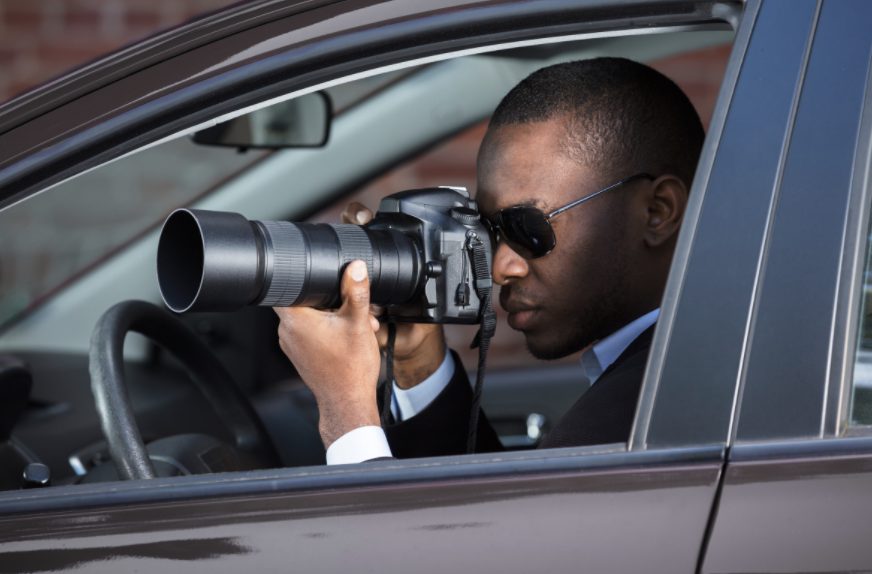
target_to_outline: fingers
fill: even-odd
[[[365,297],[368,304],[369,298],[369,282],[367,277],[365,281],[357,280],[353,277],[349,278],[349,270],[353,264],[363,262],[352,262],[344,274],[341,287],[343,304],[340,313],[346,306],[347,301],[349,311],[355,315],[361,315],[356,301],[351,301],[350,298],[359,297],[364,297],[364,287],[360,284],[365,282]],[[348,224],[364,225],[373,219],[373,212],[359,202],[351,202],[341,214],[341,222]],[[382,312],[377,306],[372,306],[368,314],[372,330],[377,333],[381,325],[376,317]],[[363,273],[366,274],[366,268],[363,264]],[[350,285],[346,286],[346,281],[350,279]]]
[[[351,202],[341,214],[342,223],[362,225],[368,223],[373,217],[373,212],[363,205],[357,202]]]
[[[287,340],[294,337],[297,332],[305,332],[308,324],[317,319],[318,315],[336,314],[346,316],[355,321],[362,321],[365,316],[369,321],[369,326],[374,333],[378,333],[382,326],[374,312],[382,312],[380,307],[368,304],[370,296],[368,274],[365,263],[358,260],[349,264],[342,277],[340,289],[343,303],[341,307],[334,311],[329,310],[325,311],[306,307],[274,307],[273,311],[278,315],[280,323],[278,328],[280,345],[284,351]]]
[[[366,321],[368,325],[372,326],[371,315],[369,311],[370,301],[370,287],[366,264],[360,260],[356,260],[349,263],[342,277],[341,287],[342,303],[338,313],[345,316],[349,317],[356,322],[362,323]]]

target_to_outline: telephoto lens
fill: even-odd
[[[372,303],[383,305],[403,304],[413,299],[421,290],[426,279],[422,252],[411,237],[392,229],[375,230],[355,225],[313,224],[248,220],[240,214],[191,209],[177,209],[167,218],[160,235],[157,256],[158,281],[163,300],[170,309],[179,313],[189,311],[230,311],[249,305],[333,308],[340,306],[340,280],[346,265],[357,258],[366,262],[370,278]]]

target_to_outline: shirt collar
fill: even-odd
[[[584,372],[592,386],[605,370],[614,363],[633,341],[656,322],[659,316],[660,309],[657,308],[636,319],[605,338],[598,341],[582,353],[581,362]]]

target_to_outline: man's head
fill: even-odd
[[[674,245],[704,135],[700,120],[686,96],[673,82],[649,67],[625,59],[603,58],[556,65],[537,71],[516,86],[497,107],[478,155],[478,201],[485,217],[514,205],[532,205],[547,213],[640,172],[652,175],[652,179],[636,179],[556,216],[551,222],[557,242],[551,253],[536,259],[526,259],[502,242],[494,253],[494,279],[502,286],[500,299],[512,327],[524,332],[530,351],[539,358],[556,358],[577,351],[659,305]]]

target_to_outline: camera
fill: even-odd
[[[157,269],[160,291],[166,305],[175,312],[198,311],[230,311],[249,305],[336,308],[341,304],[340,279],[347,263],[363,259],[369,271],[372,303],[384,306],[387,319],[404,322],[447,323],[479,323],[482,303],[477,287],[490,286],[491,239],[474,202],[464,188],[437,187],[403,191],[383,198],[372,221],[366,225],[294,223],[278,221],[251,221],[236,213],[179,208],[169,215],[162,228],[157,253]]]

